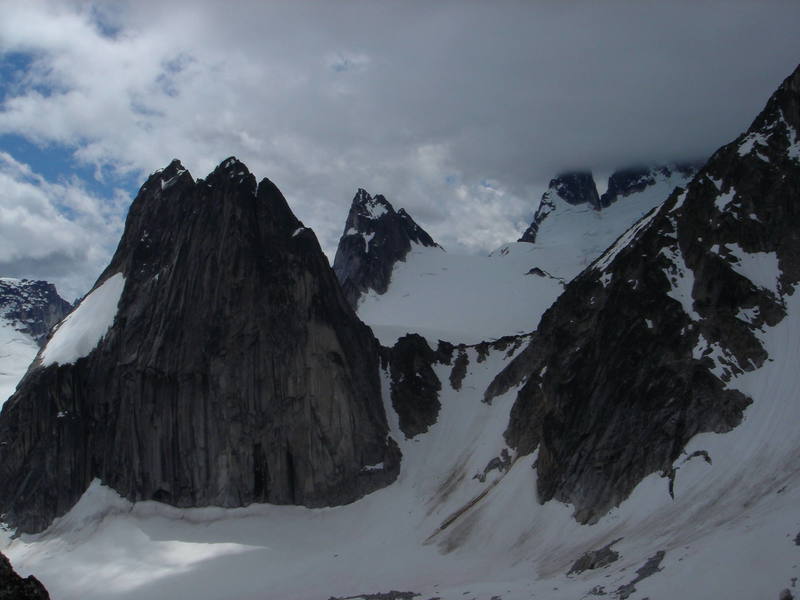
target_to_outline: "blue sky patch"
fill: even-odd
[[[0,135],[0,151],[5,151],[18,161],[29,165],[33,171],[52,183],[65,182],[77,176],[89,193],[101,197],[111,197],[115,189],[122,189],[133,196],[138,191],[140,175],[136,173],[124,175],[116,173],[110,174],[101,181],[96,180],[94,166],[81,164],[73,158],[72,152],[62,146],[52,145],[41,146],[33,143],[21,136],[12,134]]]

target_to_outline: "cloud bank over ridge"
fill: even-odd
[[[352,196],[358,186],[384,195],[397,206],[404,206],[444,247],[481,252],[516,238],[528,223],[549,177],[566,168],[593,168],[603,173],[630,163],[702,158],[737,134],[799,58],[800,46],[794,26],[800,19],[797,2],[721,2],[577,2],[439,3],[405,2],[269,3],[257,2],[1,3],[4,16],[0,29],[3,82],[0,89],[0,176],[5,181],[0,199],[0,227],[11,233],[12,209],[45,219],[51,228],[20,228],[0,246],[1,274],[70,272],[76,288],[88,286],[115,242],[131,190],[129,184],[177,157],[199,178],[232,153],[242,159],[258,177],[269,177],[283,190],[299,217],[315,230],[329,254],[335,246]],[[1,141],[18,136],[38,148],[61,152],[103,186],[102,194],[77,176],[41,177],[45,167],[12,154]],[[22,187],[39,200],[19,201]]]

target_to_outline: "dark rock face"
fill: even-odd
[[[438,246],[428,234],[402,209],[395,211],[391,204],[381,195],[371,196],[363,189],[359,189],[353,201],[335,257],[333,268],[351,306],[356,307],[361,294],[371,289],[380,294],[385,293],[389,285],[393,268],[398,261],[403,261],[410,250],[412,243],[428,247]]]
[[[677,172],[687,177],[692,176],[703,164],[689,162],[670,165],[632,167],[616,171],[609,177],[607,190],[600,198],[600,206],[604,208],[609,206],[620,199],[642,191],[656,183],[658,174],[668,177]]]
[[[31,576],[24,578],[20,577],[14,570],[7,557],[0,553],[0,600],[49,600],[50,596],[44,587],[35,577]]]
[[[555,209],[555,202],[560,199],[572,205],[588,204],[596,210],[600,210],[600,200],[592,174],[588,172],[563,173],[550,181],[548,189],[543,195],[539,206],[529,227],[518,241],[534,243],[540,226],[550,212]]]
[[[545,314],[528,347],[495,380],[486,393],[487,399],[525,380],[516,398],[505,439],[523,455],[538,448],[538,492],[541,502],[553,498],[573,504],[578,521],[593,522],[623,500],[646,475],[655,472],[670,473],[672,463],[695,433],[725,432],[738,425],[750,399],[724,386],[733,374],[758,368],[768,357],[756,334],[759,328],[776,325],[785,315],[783,296],[792,293],[800,278],[800,139],[800,71],[796,71],[782,85],[747,132],[715,153],[684,190],[677,189],[661,207],[653,210],[565,288],[565,292]],[[751,253],[765,253],[774,258],[776,281],[772,290],[755,283],[742,274]]]
[[[436,422],[441,406],[439,399],[441,383],[433,369],[433,365],[440,362],[449,362],[449,357],[431,349],[426,340],[418,334],[408,334],[398,340],[390,352],[391,397],[393,406],[398,415],[400,428],[407,438],[412,438],[417,435],[428,431],[429,427]]]
[[[212,505],[235,507],[255,502],[320,506],[348,503],[394,480],[399,470],[399,449],[390,438],[380,390],[377,342],[347,303],[312,231],[295,218],[278,189],[267,179],[257,182],[242,163],[231,157],[205,179],[195,181],[177,160],[148,179],[131,206],[120,246],[95,288],[119,272],[126,278],[114,323],[94,350],[74,363],[33,368],[0,414],[0,509],[5,521],[25,532],[39,531],[70,508],[96,477],[132,501],[153,499],[183,507]]]
[[[54,285],[45,281],[39,281],[20,279],[0,278],[0,316],[11,322],[18,331],[29,335],[42,346],[46,340],[48,332],[67,315],[72,308],[71,304],[59,296]]]

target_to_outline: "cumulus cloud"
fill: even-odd
[[[795,25],[800,19],[800,4],[775,0],[711,2],[509,2],[505,3],[421,2],[158,2],[145,0],[125,3],[60,2],[6,3],[0,25],[0,53],[25,56],[26,66],[5,90],[0,110],[0,132],[21,135],[36,143],[61,146],[107,181],[128,173],[141,178],[177,157],[199,178],[232,153],[242,159],[258,177],[267,176],[279,186],[300,218],[313,228],[331,256],[356,187],[364,187],[405,208],[446,247],[483,252],[517,237],[528,223],[548,179],[565,168],[591,168],[604,172],[633,163],[698,158],[708,154],[743,130],[800,55]]]
[[[106,263],[121,231],[124,208],[131,200],[128,196],[119,191],[113,198],[99,198],[87,192],[80,182],[52,183],[36,173],[27,165],[20,163],[5,152],[0,152],[0,226],[0,272],[5,276],[47,280],[56,283],[60,293],[70,301],[86,293]]]

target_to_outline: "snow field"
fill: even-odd
[[[16,330],[8,320],[0,317],[0,407],[14,392],[18,383],[23,377],[39,350],[38,345],[31,337]]]
[[[587,205],[572,206],[554,197],[555,206],[541,225],[536,243],[513,243],[504,245],[487,256],[458,255],[414,245],[406,260],[395,265],[388,291],[382,295],[371,292],[363,296],[358,307],[359,318],[372,327],[382,344],[390,346],[405,333],[418,332],[432,343],[442,339],[455,343],[471,344],[535,330],[542,315],[563,291],[563,286],[593,262],[635,223],[653,208],[660,205],[677,185],[685,184],[687,179],[678,173],[668,177],[658,174],[656,183],[642,191],[623,198],[601,211],[594,210]],[[540,268],[546,275],[527,274],[533,268]]]
[[[442,384],[440,420],[426,433],[406,441],[389,402],[389,382],[384,373],[384,395],[392,433],[404,453],[399,481],[348,506],[323,509],[262,505],[236,509],[178,509],[154,502],[130,504],[96,481],[77,506],[43,534],[11,540],[8,534],[0,545],[23,574],[35,572],[57,599],[191,597],[200,600],[226,598],[322,599],[399,590],[450,600],[499,596],[506,600],[541,597],[555,600],[581,598],[600,585],[609,594],[633,580],[646,559],[663,550],[662,570],[636,584],[636,597],[700,599],[774,597],[799,574],[800,548],[792,541],[800,531],[800,454],[796,442],[796,425],[800,420],[800,379],[793,359],[800,349],[800,298],[790,297],[789,317],[762,335],[772,359],[762,369],[741,375],[729,384],[754,397],[742,424],[730,433],[697,435],[676,462],[675,499],[669,497],[667,479],[654,473],[641,482],[630,498],[593,526],[581,526],[572,519],[572,507],[556,502],[536,503],[534,456],[520,457],[506,474],[491,470],[484,484],[472,477],[505,448],[502,436],[517,390],[512,390],[487,405],[480,400],[491,378],[509,359],[504,351],[494,351],[480,364],[475,349],[469,349],[469,367],[460,392],[449,387],[450,366],[435,367]],[[567,577],[567,570],[584,551],[600,548],[620,538],[613,547],[621,558],[607,567]],[[690,454],[701,449],[709,454],[711,464]],[[463,510],[446,529],[440,526]]]

